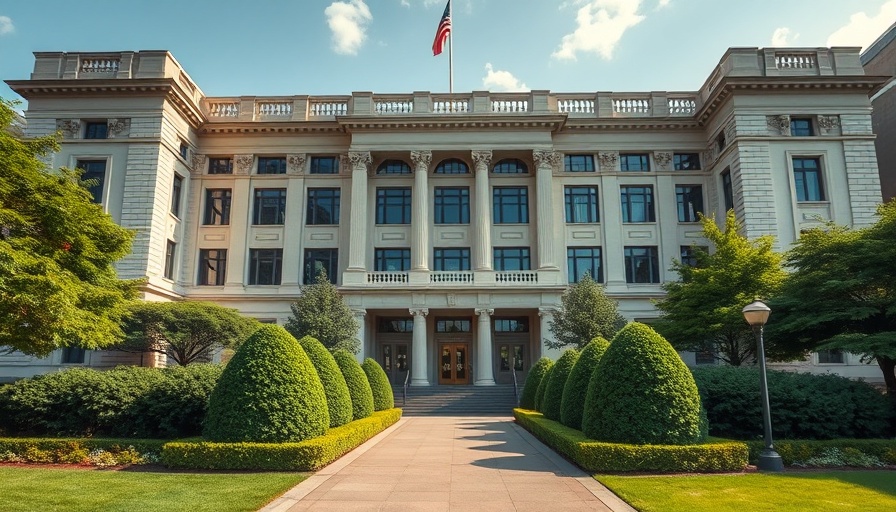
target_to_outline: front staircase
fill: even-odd
[[[508,416],[512,415],[512,409],[517,406],[513,385],[477,386],[468,385],[452,386],[432,386],[408,387],[407,402],[403,404],[403,390],[401,386],[393,387],[395,406],[403,409],[403,416],[423,416],[430,415],[453,416],[482,416],[495,415]]]

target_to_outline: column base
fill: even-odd
[[[475,386],[492,386],[496,385],[495,381],[492,379],[477,379],[474,383]]]
[[[783,471],[784,468],[782,459],[778,453],[771,449],[763,449],[758,456],[757,465],[757,469],[761,471],[778,472]]]
[[[414,379],[412,378],[409,384],[410,386],[414,387],[431,386],[431,384],[428,380],[422,379]]]

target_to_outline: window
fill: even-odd
[[[526,164],[520,160],[516,159],[502,159],[493,166],[492,172],[496,174],[528,174],[528,168]]]
[[[794,157],[792,160],[793,165],[794,179],[797,197],[797,201],[825,201],[824,192],[821,181],[820,166],[820,158],[808,158]]]
[[[441,333],[454,332],[471,332],[472,322],[468,319],[437,319],[435,331]]]
[[[286,189],[255,189],[255,196],[253,218],[253,225],[280,225],[284,224],[286,203]]]
[[[734,208],[733,189],[730,169],[726,168],[721,175],[723,190],[723,199],[726,212]]]
[[[520,317],[518,318],[495,318],[494,323],[494,331],[500,333],[510,333],[529,332],[529,319],[525,317]]]
[[[653,200],[653,190],[652,186],[621,186],[621,202],[623,222],[637,223],[650,222],[655,222],[655,216]]]
[[[182,190],[184,178],[175,173],[172,186],[171,203],[170,212],[176,217],[180,217],[180,211]]]
[[[179,148],[179,154],[182,159],[188,159],[189,153],[189,149],[187,144],[183,142],[181,142]]]
[[[413,331],[413,320],[403,318],[399,319],[391,318],[379,318],[377,325],[377,332],[386,333],[409,333]]]
[[[595,169],[593,155],[572,155],[568,154],[564,156],[564,172],[595,172]]]
[[[503,344],[499,345],[500,371],[503,372],[510,372],[510,358],[512,353],[514,370],[517,371],[523,371],[525,365],[524,356],[524,352],[525,345],[517,343],[515,344]]]
[[[285,157],[258,157],[258,163],[257,174],[285,174],[287,167]]]
[[[175,262],[176,243],[171,240],[167,240],[165,259],[164,268],[164,277],[167,279],[173,279]]]
[[[684,265],[692,267],[697,267],[699,263],[697,256],[698,249],[704,254],[708,253],[708,247],[702,246],[680,246],[680,262]]]
[[[726,137],[724,131],[721,131],[717,136],[715,140],[716,144],[717,150],[720,154],[723,151],[727,144]]]
[[[64,347],[62,350],[61,364],[84,364],[85,360],[85,349],[73,346],[71,347]]]
[[[620,170],[626,172],[645,172],[650,170],[649,161],[649,156],[646,154],[620,154]]]
[[[330,282],[336,284],[338,269],[338,249],[305,249],[304,261],[303,284],[314,284],[319,273],[324,272]]]
[[[792,116],[790,123],[790,132],[792,136],[813,136],[814,132],[811,118],[793,118]]]
[[[229,158],[209,158],[209,163],[208,174],[233,174],[233,163],[232,159],[228,157]]]
[[[566,217],[566,223],[594,223],[599,222],[598,206],[597,187],[593,186],[566,186],[564,189]]]
[[[406,248],[382,248],[375,249],[374,260],[375,270],[380,271],[401,272],[410,270],[410,249]]]
[[[106,121],[98,121],[94,122],[86,122],[84,139],[106,139],[108,134],[108,125]]]
[[[411,220],[411,189],[408,187],[397,187],[393,188],[376,188],[376,224],[410,224]]]
[[[674,170],[682,170],[686,171],[695,170],[700,170],[701,168],[699,154],[697,153],[674,153],[673,158],[673,166]]]
[[[470,270],[470,248],[434,248],[434,271],[466,271]]]
[[[469,215],[470,208],[469,187],[435,187],[434,192],[434,220],[435,224],[469,224],[470,220]]]
[[[514,248],[494,248],[494,266],[496,271],[511,271],[530,270],[530,251],[528,247],[518,247]]]
[[[493,192],[493,219],[494,224],[524,224],[529,222],[528,215],[528,188],[524,186],[522,187],[494,187]]]
[[[282,262],[282,249],[250,249],[249,285],[279,285],[281,280]]]
[[[80,177],[81,181],[88,181],[91,183],[86,187],[92,196],[94,203],[102,204],[103,200],[103,196],[106,170],[106,160],[78,160],[76,164],[76,168],[84,170]]]
[[[378,167],[376,173],[377,175],[390,174],[411,174],[411,168],[406,162],[399,160],[386,160]]]
[[[626,283],[659,283],[659,264],[658,251],[657,247],[625,247],[624,251]]]
[[[832,349],[828,350],[824,350],[817,352],[818,364],[844,364],[845,362],[844,351],[837,349]]]
[[[702,186],[698,185],[681,185],[676,187],[676,197],[678,213],[678,222],[696,222],[699,220],[697,214],[703,212],[703,201]]]
[[[197,285],[204,286],[223,286],[225,283],[226,275],[227,249],[201,249],[199,257],[199,265],[197,281]]]
[[[340,214],[340,198],[341,192],[339,188],[308,188],[308,196],[306,218],[306,225],[338,225]]]
[[[231,189],[206,189],[206,201],[204,215],[204,225],[229,225],[232,193]]]
[[[338,161],[337,157],[331,156],[312,156],[310,162],[310,174],[338,174]]]
[[[456,159],[448,159],[439,163],[435,170],[435,174],[469,174],[469,169],[467,164],[460,160]]]
[[[569,247],[567,251],[568,283],[578,283],[587,272],[595,282],[603,282],[601,259],[601,247]]]

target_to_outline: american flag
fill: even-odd
[[[432,49],[434,57],[441,54],[445,43],[451,31],[451,24],[450,1],[449,0],[438,25]]]

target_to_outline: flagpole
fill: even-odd
[[[449,13],[451,21],[451,29],[449,35],[449,93],[453,95],[453,45],[454,23],[454,17],[452,1],[448,0],[449,9]]]

